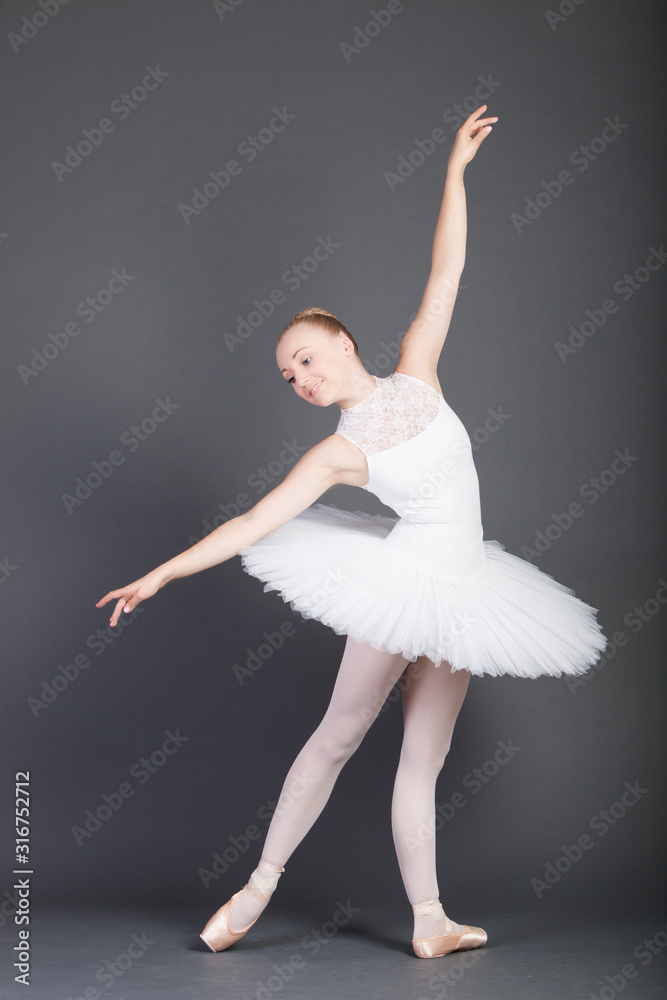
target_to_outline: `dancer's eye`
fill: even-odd
[[[306,357],[301,363],[305,365],[306,365],[312,360],[311,356]],[[295,377],[296,376],[291,376],[293,377],[289,377],[286,381],[290,384],[294,383]]]

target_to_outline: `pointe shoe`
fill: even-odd
[[[244,928],[235,931],[231,925],[231,916],[235,901],[244,891],[251,893],[260,901],[268,904],[270,897],[264,890],[268,888],[275,888],[273,878],[263,878],[256,870],[252,875],[248,883],[237,892],[212,916],[199,936],[210,949],[215,952],[223,951],[241,939],[260,917],[263,910]],[[261,867],[268,869],[276,873],[282,873],[285,869],[273,865],[265,861],[260,861]],[[258,885],[252,885],[250,881],[255,881]]]
[[[483,946],[487,940],[487,934],[482,928],[465,925],[463,932],[438,934],[438,930],[444,930],[449,921],[447,917],[437,930],[435,934],[427,938],[417,939],[412,940],[413,949],[416,956],[420,958],[437,958],[458,951],[468,950]],[[439,900],[430,900],[425,903],[412,905],[415,914],[432,912],[434,906],[439,904]]]
[[[443,956],[453,952],[472,949],[483,946],[487,940],[487,933],[481,928],[464,925],[464,931],[460,933],[439,935],[435,935],[429,938],[412,940],[413,949],[417,957],[424,958],[434,958]]]

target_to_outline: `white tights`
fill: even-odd
[[[264,898],[269,898],[280,876],[261,866],[263,861],[282,868],[319,816],[331,794],[340,771],[359,746],[391,690],[404,671],[403,694],[404,735],[392,798],[392,830],[397,857],[408,900],[412,905],[439,898],[436,871],[435,836],[435,783],[449,749],[453,730],[471,678],[468,670],[452,671],[445,661],[437,668],[425,656],[408,665],[402,655],[379,652],[367,644],[358,644],[349,635],[329,705],[321,722],[294,761],[286,777],[268,832],[254,884],[263,884]],[[232,912],[232,927],[236,930],[246,926],[267,904],[246,891],[237,899]],[[425,914],[415,914],[413,937],[428,937],[447,919],[441,906],[435,905]],[[456,923],[449,922],[442,933],[463,929]]]

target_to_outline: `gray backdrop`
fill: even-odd
[[[337,313],[358,339],[369,372],[388,375],[428,277],[431,241],[455,128],[482,99],[500,120],[466,173],[470,225],[466,270],[439,371],[445,395],[472,435],[481,485],[485,535],[537,564],[598,609],[610,650],[584,681],[474,678],[438,788],[440,889],[452,912],[479,913],[478,903],[543,908],[585,900],[649,906],[661,879],[663,629],[667,591],[659,465],[665,243],[662,185],[665,152],[658,5],[647,1],[539,3],[232,0],[228,3],[11,1],[3,3],[3,477],[2,588],[3,630],[2,923],[12,912],[14,774],[31,772],[33,900],[190,900],[213,912],[250,874],[286,771],[326,708],[345,640],[315,621],[305,622],[242,570],[238,559],[169,585],[112,633],[97,600],[186,548],[284,476],[297,454],[334,430],[338,411],[307,409],[279,377],[274,356],[275,335],[300,307],[319,305]],[[390,840],[390,795],[402,732],[396,690],[337,785],[324,814],[290,861],[289,896],[407,904]],[[388,512],[363,490],[338,487],[322,499],[350,509]],[[572,850],[585,834],[592,847]]]

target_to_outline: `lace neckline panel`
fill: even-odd
[[[376,388],[367,398],[349,408],[342,410],[336,432],[356,445],[368,456],[385,451],[418,435],[436,418],[440,405],[441,395],[433,388],[415,377],[399,372],[395,372],[383,379],[375,376]]]
[[[362,400],[358,403],[348,408],[342,409],[342,414],[348,414],[367,403],[378,391],[383,380],[377,376],[373,375],[376,385],[375,389],[372,391],[366,399]]]

